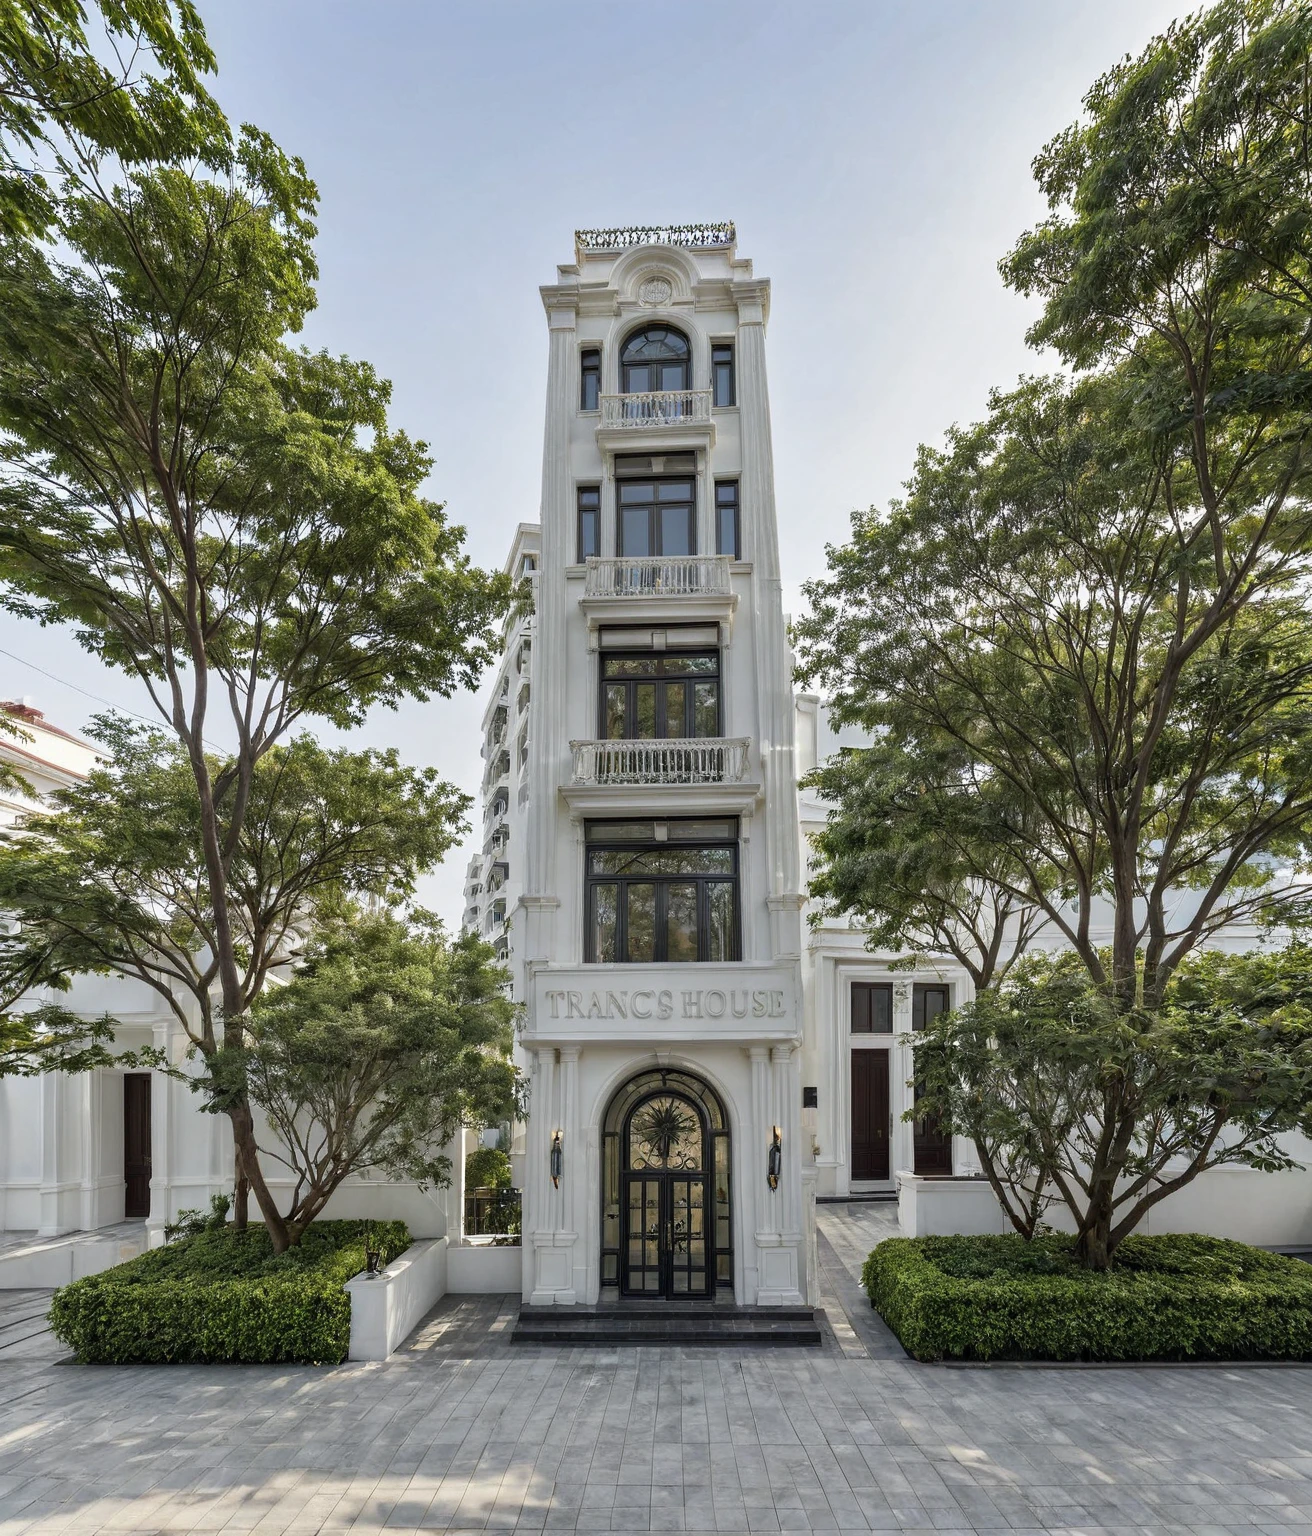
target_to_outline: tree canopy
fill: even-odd
[[[228,124],[202,82],[216,64],[193,0],[101,0],[87,8],[77,0],[0,0],[0,236],[29,236],[44,232],[54,218],[53,194],[64,174],[98,175],[104,158],[131,165],[202,159],[216,168],[230,161],[231,144]],[[34,163],[43,151],[54,163],[40,167]]]
[[[985,418],[920,451],[903,499],[853,516],[850,542],[828,551],[829,573],[805,589],[811,610],[796,629],[800,673],[828,689],[837,721],[866,726],[875,745],[815,775],[835,807],[819,843],[815,894],[868,916],[878,942],[947,949],[967,963],[978,986],[998,986],[1039,921],[1077,957],[1089,989],[1078,1033],[1105,1053],[1068,1136],[1092,1135],[1097,1154],[1077,1225],[1085,1259],[1102,1266],[1125,1228],[1116,1213],[1154,1143],[1158,1055],[1182,966],[1221,929],[1274,924],[1306,915],[1312,817],[1312,322],[1311,8],[1300,0],[1223,0],[1177,25],[1094,83],[1081,120],[1045,147],[1034,167],[1051,212],[1001,264],[1006,281],[1044,304],[1029,339],[1056,348],[1070,371],[994,392]],[[1056,1147],[1030,1138],[1021,1149],[1052,1187],[1064,1176]],[[1196,1049],[1197,1087],[1211,1070],[1211,1038],[1175,1034],[1182,1050]],[[961,1070],[981,1068],[964,1037],[953,1037]],[[1292,1036],[1270,1045],[1292,1074]]]
[[[462,530],[422,490],[432,465],[425,446],[390,421],[390,387],[368,364],[291,344],[314,302],[316,190],[302,163],[251,126],[234,135],[198,83],[211,62],[195,12],[185,0],[107,0],[99,12],[113,36],[139,36],[149,56],[145,75],[110,81],[102,105],[85,104],[22,51],[48,47],[76,63],[85,51],[81,10],[52,1],[0,11],[11,27],[0,39],[12,81],[10,143],[63,134],[54,189],[18,236],[0,237],[0,606],[44,624],[70,624],[91,655],[140,679],[181,752],[175,761],[150,749],[158,771],[190,776],[168,792],[193,837],[187,898],[175,870],[156,888],[114,889],[128,934],[161,902],[202,945],[192,955],[151,945],[153,976],[163,952],[185,993],[204,970],[217,1003],[198,1026],[198,1049],[241,1057],[246,1012],[267,971],[268,955],[251,937],[249,893],[235,884],[249,852],[247,817],[278,776],[261,769],[297,727],[317,718],[342,728],[360,723],[368,709],[471,687],[493,653],[510,583],[469,563]],[[244,1222],[247,1179],[278,1242],[280,1217],[259,1173],[252,1118],[239,1088],[226,1098],[238,1155],[236,1218]],[[456,802],[427,786],[426,815],[449,816]],[[76,873],[57,849],[47,873],[54,884]],[[103,885],[94,895],[98,922],[109,916]],[[13,29],[29,24],[41,35],[32,43]],[[450,828],[436,828],[429,840],[443,848]],[[76,65],[95,84],[94,61]]]
[[[307,955],[286,984],[267,990],[253,1006],[245,1074],[252,1097],[269,1119],[279,1141],[265,1152],[290,1166],[297,1180],[285,1221],[293,1238],[315,1217],[347,1175],[371,1169],[426,1185],[447,1183],[451,1164],[442,1148],[462,1124],[480,1126],[507,1118],[517,1110],[517,1078],[509,1059],[513,1007],[505,994],[506,973],[496,965],[492,949],[470,935],[451,942],[430,915],[417,911],[407,921],[391,916],[343,918],[319,931]]]

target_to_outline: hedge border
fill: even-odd
[[[49,1313],[52,1330],[85,1363],[289,1363],[336,1364],[346,1359],[349,1347],[351,1304],[344,1283],[365,1268],[364,1222],[314,1222],[314,1236],[336,1240],[333,1248],[314,1264],[298,1266],[273,1259],[261,1228],[253,1232],[252,1268],[266,1272],[237,1277],[207,1273],[201,1262],[216,1237],[232,1243],[234,1233],[205,1233],[169,1246],[169,1268],[185,1266],[189,1248],[199,1262],[194,1273],[153,1278],[162,1261],[158,1249],[57,1290]],[[411,1239],[404,1222],[368,1223],[386,1264],[408,1247]]]
[[[1078,1272],[960,1276],[943,1272],[935,1258],[977,1259],[986,1267],[990,1258],[1069,1254],[1069,1238],[1039,1238],[1026,1246],[1020,1236],[889,1238],[873,1249],[863,1266],[862,1281],[871,1302],[911,1356],[919,1360],[1183,1361],[1188,1360],[1312,1360],[1312,1266],[1240,1243],[1194,1234],[1128,1237],[1121,1251],[1123,1262],[1105,1274]],[[1220,1279],[1206,1275],[1209,1258],[1234,1273]]]

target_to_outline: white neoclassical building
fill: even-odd
[[[511,1156],[523,1195],[522,1298],[538,1306],[708,1300],[787,1308],[815,1304],[815,1201],[899,1195],[905,1230],[1003,1230],[968,1145],[912,1117],[910,1034],[970,995],[968,975],[947,956],[921,955],[912,970],[868,949],[861,929],[841,920],[806,921],[805,835],[822,825],[826,807],[798,793],[798,778],[840,747],[818,698],[794,694],[781,594],[766,358],[770,288],[737,253],[732,225],[579,231],[573,259],[542,292],[549,342],[541,520],[517,527],[505,568],[530,582],[535,604],[508,617],[484,715],[481,843],[466,871],[463,922],[506,957],[522,1009],[516,1055],[532,1086],[527,1123],[515,1129]],[[0,1082],[0,1286],[6,1229],[52,1238],[138,1220],[143,1240],[160,1241],[164,1221],[230,1187],[231,1148],[225,1120],[202,1114],[183,1085],[155,1073]],[[1312,1174],[1217,1169],[1155,1208],[1146,1230],[1204,1230],[1274,1246],[1312,1245]],[[460,1155],[451,1192],[362,1178],[339,1190],[328,1214],[405,1217],[415,1234],[461,1242]],[[182,1060],[185,1041],[159,1001],[132,982],[107,977],[78,984],[73,1005],[124,1020],[124,1044],[155,1042]],[[27,711],[28,745],[0,744],[42,794],[88,768],[94,753]],[[496,1289],[515,1282],[502,1263],[450,1289]],[[1312,1146],[1293,1137],[1294,1155],[1312,1164]],[[1257,936],[1237,931],[1226,942],[1248,948]]]

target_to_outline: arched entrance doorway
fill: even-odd
[[[729,1126],[719,1097],[707,1083],[687,1071],[654,1069],[635,1076],[614,1094],[603,1121],[601,1274],[603,1286],[617,1287],[619,1295],[674,1299],[713,1298],[718,1286],[733,1287]]]

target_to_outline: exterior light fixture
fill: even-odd
[[[366,1272],[367,1278],[372,1279],[379,1278],[381,1253],[377,1237],[371,1224],[367,1224],[364,1239],[365,1246]]]
[[[782,1159],[782,1144],[780,1126],[773,1126],[772,1139],[768,1152],[767,1177],[767,1183],[772,1191],[777,1190],[780,1178]]]
[[[561,1130],[556,1130],[553,1136],[550,1152],[550,1175],[553,1187],[559,1187],[559,1182],[563,1169],[563,1153],[562,1134]]]

